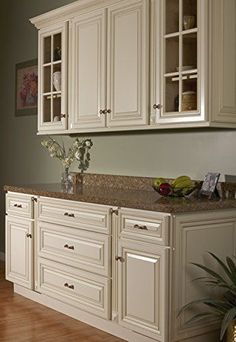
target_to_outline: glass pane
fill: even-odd
[[[61,39],[62,41],[61,37],[61,33],[59,33],[53,36],[53,59],[54,61],[58,61],[61,60],[61,52],[62,46]]]
[[[175,72],[179,71],[178,70],[179,64],[179,37],[174,37],[166,39],[166,73]]]
[[[197,0],[183,0],[183,30],[185,30],[192,29],[197,27]]]
[[[197,75],[189,75],[186,80],[183,80],[183,84],[182,103],[182,111],[196,111],[197,109]]]
[[[61,63],[54,65],[53,68],[53,91],[55,91],[60,92],[61,90]]]
[[[178,80],[174,81],[174,78],[167,77],[169,78],[165,78],[165,92],[166,96],[165,101],[165,107],[164,111],[167,112],[178,112],[179,110],[179,82]]]
[[[44,93],[51,92],[51,66],[46,66],[48,67],[44,67],[44,84],[43,91]]]
[[[197,33],[192,33],[194,34],[187,34],[183,35],[183,71],[187,70],[196,69],[197,69]]]
[[[53,120],[54,122],[61,121],[61,96],[59,95],[54,95],[53,98]]]
[[[51,122],[51,96],[44,96],[43,99],[43,122]]]
[[[44,38],[44,63],[50,63],[51,61],[51,36]]]
[[[166,0],[166,34],[177,32],[179,32],[179,0]]]

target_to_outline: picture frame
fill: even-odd
[[[213,197],[219,197],[219,194],[217,189],[217,185],[220,177],[220,173],[218,173],[208,172],[205,176],[200,191],[200,195],[206,196],[210,199]]]
[[[37,114],[38,94],[38,63],[37,59],[33,59],[28,61],[16,64],[15,71],[15,116],[17,117],[35,115]]]

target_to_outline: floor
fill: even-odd
[[[112,336],[73,319],[18,295],[13,293],[12,284],[4,279],[4,264],[0,262],[0,342],[125,342],[122,340]]]

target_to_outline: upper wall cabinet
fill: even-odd
[[[152,123],[163,124],[172,123],[206,121],[207,117],[206,109],[207,67],[207,46],[206,46],[208,34],[207,30],[208,10],[208,2],[205,0],[162,0],[153,2],[153,17],[152,24],[153,36],[152,53],[153,57],[152,64],[152,92]]]
[[[39,34],[39,90],[38,113],[38,128],[39,132],[56,131],[64,132],[67,128],[67,23],[53,25],[41,30]]]
[[[38,128],[39,134],[90,132],[190,127],[236,127],[236,0],[79,0],[66,6],[37,17],[31,20],[39,30],[39,97]]]
[[[149,9],[147,0],[128,0],[105,8],[81,15],[73,19],[71,27],[72,37],[72,49],[71,80],[72,86],[71,93],[70,128],[80,130],[88,128],[111,127],[118,126],[123,127],[147,124],[148,107],[147,102],[148,96],[147,92],[148,86],[148,19]]]

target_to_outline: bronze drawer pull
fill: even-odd
[[[67,243],[66,245],[65,243],[64,248],[71,250],[74,250],[76,248],[73,246],[69,246]]]
[[[65,214],[64,212],[64,216],[73,217],[74,219],[75,215],[76,214],[71,213],[73,214],[69,214],[67,211]]]
[[[14,204],[14,207],[21,208],[22,208],[22,205]]]
[[[148,230],[147,226],[146,225],[140,226],[142,225],[135,224],[134,227],[135,229],[144,230]]]
[[[123,263],[124,261],[125,263],[125,259],[124,258],[120,256],[116,256],[115,259],[117,261],[119,261]]]
[[[67,282],[66,284],[65,282],[64,287],[74,290],[74,285],[69,285]]]

